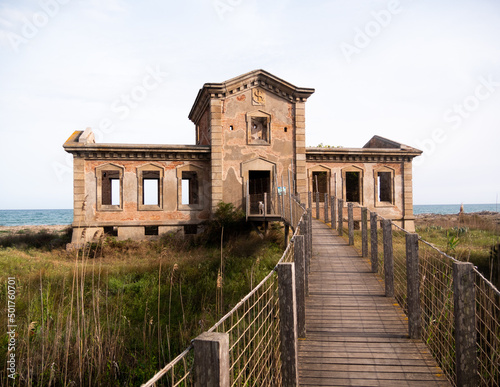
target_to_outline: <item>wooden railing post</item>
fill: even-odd
[[[308,282],[309,272],[310,261],[311,257],[310,253],[311,251],[310,228],[310,224],[311,220],[310,215],[311,209],[307,209],[305,215],[303,219],[304,223],[303,224],[304,245],[305,255],[305,295],[308,296],[309,294]]]
[[[349,201],[348,206],[348,235],[349,245],[354,245],[354,228],[353,209],[353,203]]]
[[[227,333],[205,332],[193,340],[194,350],[194,372],[195,378],[194,383],[195,387],[209,386],[214,387],[221,386],[226,387],[230,387],[229,368],[229,337]]]
[[[324,195],[324,222],[327,223],[328,223],[328,202],[329,202],[328,198],[328,194],[326,192]]]
[[[368,226],[367,215],[368,211],[366,207],[362,207],[361,210],[361,215],[362,237],[362,257],[368,257]]]
[[[311,209],[312,207],[312,192],[310,191],[308,191],[308,208]]]
[[[264,219],[266,218],[267,212],[267,194],[265,191],[264,196]]]
[[[320,220],[320,216],[319,199],[319,192],[316,192],[315,198],[316,204],[316,219]]]
[[[420,293],[419,289],[420,287],[419,264],[418,245],[418,234],[412,233],[406,233],[406,261],[407,283],[407,294],[408,316],[408,326],[410,339],[420,339],[421,333],[421,321],[420,298]]]
[[[384,263],[385,290],[385,295],[388,297],[394,297],[394,268],[393,255],[392,232],[392,224],[391,220],[385,219],[382,221],[383,235]]]
[[[280,316],[281,362],[282,385],[287,386],[298,386],[298,368],[297,345],[297,325],[296,304],[295,281],[295,276],[294,263],[281,263],[277,265],[278,279],[278,285]]]
[[[456,384],[458,387],[475,386],[479,385],[477,372],[478,368],[477,355],[475,309],[476,304],[475,297],[475,275],[472,263],[460,262],[453,262],[454,311],[455,327],[456,370]]]
[[[304,235],[296,235],[294,238],[294,251],[295,273],[296,296],[297,308],[297,334],[299,338],[306,338],[305,315],[305,251],[304,247],[305,239]]]
[[[330,204],[331,212],[331,227],[332,229],[336,229],[336,199],[333,195],[331,198],[331,206]]]
[[[371,269],[373,273],[378,273],[378,243],[377,220],[377,213],[371,212],[370,215],[370,221],[371,243]]]
[[[342,199],[338,199],[338,235],[341,236],[343,235],[343,201]]]
[[[309,247],[308,256],[309,256],[308,260],[308,264],[307,269],[309,274],[310,270],[310,262],[312,258],[313,243],[313,239],[312,214],[312,210],[309,210],[309,220],[308,224],[309,230],[308,234],[309,240]]]

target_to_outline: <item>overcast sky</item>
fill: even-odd
[[[142,1],[120,0],[0,0],[0,161],[2,176],[0,187],[0,209],[72,208],[72,159],[61,146],[73,131],[93,127],[98,142],[122,143],[194,144],[194,126],[187,117],[199,89],[207,82],[221,82],[260,67],[297,86],[317,89],[306,104],[306,145],[314,146],[320,143],[360,148],[375,134],[425,150],[424,156],[414,161],[414,204],[495,203],[500,192],[500,6],[499,0],[384,1],[222,0]]]

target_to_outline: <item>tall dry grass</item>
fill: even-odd
[[[0,305],[5,306],[7,293],[6,278],[14,273],[17,282],[16,307],[17,336],[16,340],[17,378],[14,383],[9,383],[6,370],[7,335],[0,335],[0,385],[29,386],[120,386],[141,384],[188,345],[191,339],[218,320],[219,307],[215,299],[217,288],[217,273],[221,263],[221,252],[218,246],[192,241],[181,241],[167,237],[157,242],[123,242],[102,238],[71,255],[59,250],[50,252],[33,249],[0,248],[0,265],[4,271],[0,279]],[[269,271],[281,254],[283,248],[276,243],[281,236],[274,235],[263,241],[255,235],[250,234],[245,237],[226,241],[223,254],[223,262],[225,270],[223,308],[227,310],[249,291],[252,282]],[[6,326],[6,307],[0,308],[0,326]]]

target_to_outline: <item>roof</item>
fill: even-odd
[[[313,94],[316,89],[299,87],[283,80],[264,70],[258,69],[236,77],[221,83],[205,83],[199,91],[188,117],[192,121],[196,124],[199,120],[211,98],[225,98],[228,96],[243,92],[248,89],[259,86],[287,100],[305,102],[309,96]]]

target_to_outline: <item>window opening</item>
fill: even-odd
[[[320,171],[314,172],[313,170],[312,175],[313,197],[314,202],[316,199],[316,192],[319,192],[319,200],[320,202],[324,202],[325,193],[328,193],[328,185],[327,172],[325,171]]]
[[[143,180],[142,205],[160,205],[160,171],[143,171],[142,174]]]
[[[148,236],[154,236],[159,235],[159,227],[157,226],[146,226],[144,227],[145,231],[145,235]]]
[[[117,227],[111,226],[104,226],[103,229],[105,235],[112,236],[118,236],[118,232]]]
[[[229,127],[230,131],[233,131],[234,129],[233,125],[229,125],[231,126]]]
[[[287,130],[287,127],[284,127],[284,131],[286,134]]]
[[[120,206],[120,196],[121,189],[120,172],[112,170],[107,170],[102,172],[102,205],[113,205]]]
[[[185,205],[199,204],[198,181],[196,172],[188,171],[183,171],[182,174],[182,204]]]
[[[360,197],[360,172],[346,172],[345,176],[346,182],[345,181],[346,187],[346,198],[347,202],[361,202]]]
[[[392,203],[392,176],[391,172],[378,172],[377,176],[378,182],[377,180],[378,186],[378,197],[380,202],[388,202]]]
[[[196,225],[184,225],[184,234],[188,235],[197,234],[197,230],[198,226]]]
[[[251,117],[251,135],[252,143],[268,143],[268,132],[267,128],[268,126],[268,122],[267,117]]]

